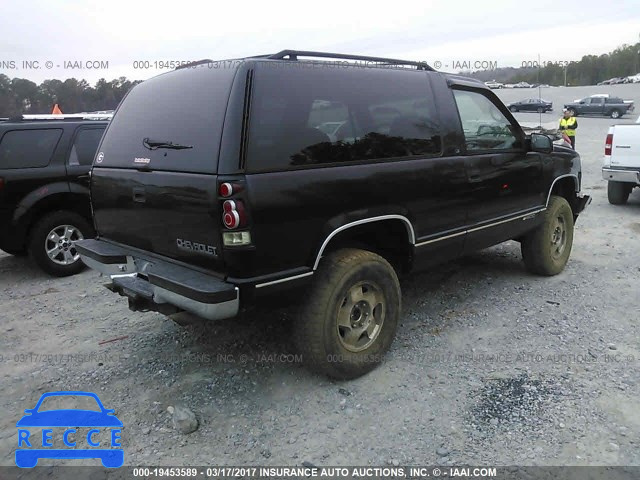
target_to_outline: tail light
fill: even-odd
[[[247,218],[243,203],[239,200],[226,200],[223,204],[223,223],[226,228],[232,230],[245,225]]]
[[[610,156],[612,152],[613,134],[607,134],[606,140],[605,143],[605,154],[606,156]]]
[[[224,198],[228,198],[237,193],[242,191],[242,185],[235,183],[228,182],[220,183],[219,190],[219,195]]]
[[[1,191],[4,187],[5,183],[4,178],[0,177],[0,189]]]
[[[231,247],[250,246],[252,242],[250,231],[246,230],[236,231],[248,225],[248,214],[242,199],[238,198],[238,193],[243,191],[244,187],[243,183],[233,182],[224,182],[219,184],[218,189],[218,196],[225,200],[222,203],[222,221],[226,231],[221,232],[224,247]]]

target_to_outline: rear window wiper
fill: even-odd
[[[150,150],[155,150],[159,148],[180,150],[185,149],[191,149],[194,147],[187,145],[183,145],[171,142],[163,141],[152,140],[149,138],[143,138],[143,145]]]

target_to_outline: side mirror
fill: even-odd
[[[531,150],[535,152],[546,153],[551,153],[553,150],[553,143],[550,137],[546,135],[538,133],[531,133]]]

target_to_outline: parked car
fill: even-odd
[[[529,83],[525,82],[519,82],[514,85],[514,88],[531,88],[531,86]]]
[[[493,89],[499,89],[503,88],[504,85],[502,83],[496,82],[494,79],[493,81],[489,81],[485,82],[485,85],[490,88]]]
[[[577,102],[566,104],[563,106],[574,115],[604,115],[616,119],[621,117],[627,113],[634,111],[634,106],[633,101],[626,101],[617,97],[605,97],[600,95],[585,98]]]
[[[602,170],[603,178],[608,181],[608,199],[610,203],[616,205],[625,204],[634,187],[640,186],[640,123],[636,122],[635,124],[615,125],[609,128],[605,142],[605,151]]]
[[[574,222],[590,200],[580,194],[581,159],[574,150],[554,146],[547,135],[525,133],[495,93],[478,80],[437,72],[423,63],[371,57],[339,55],[340,59],[394,65],[391,70],[350,63],[331,69],[336,54],[285,50],[273,55],[232,61],[229,69],[198,68],[198,63],[152,78],[134,87],[122,101],[102,140],[90,180],[97,238],[76,243],[85,263],[112,278],[110,289],[127,297],[131,310],[158,311],[169,315],[184,311],[212,320],[235,316],[242,308],[267,298],[300,303],[300,315],[291,332],[307,365],[334,378],[354,378],[374,369],[389,349],[401,317],[401,293],[398,276],[511,239],[520,240],[524,263],[533,274],[556,275],[564,269],[571,250]],[[317,127],[326,122],[347,122],[350,141],[334,142]],[[332,110],[314,108],[318,100],[332,101]]]
[[[544,113],[553,110],[553,103],[543,99],[535,98],[531,98],[515,102],[509,103],[507,106],[511,112],[515,112],[526,111]]]
[[[94,236],[89,199],[89,174],[99,141],[107,125],[107,121],[99,120],[67,119],[63,116],[55,120],[44,114],[41,120],[24,120],[20,117],[0,123],[0,249],[12,255],[23,255],[29,252],[38,265],[47,273],[57,276],[73,275],[84,267],[75,248],[75,241]]]

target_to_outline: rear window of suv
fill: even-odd
[[[217,169],[217,160],[223,123],[231,87],[237,68],[210,69],[211,64],[204,64],[191,68],[186,68],[157,76],[134,87],[124,99],[110,123],[99,148],[102,154],[95,167],[134,168],[143,167],[155,170],[202,173],[215,173]],[[149,142],[163,142],[188,147],[183,149],[149,148]]]
[[[409,70],[373,68],[341,67],[335,65],[291,64],[278,64],[279,69],[267,63],[257,63],[252,95],[247,164],[249,171],[275,171],[306,166],[346,163],[367,160],[389,160],[440,155],[441,150],[440,131],[427,73]]]
[[[17,130],[7,131],[2,137],[0,141],[0,168],[9,169],[43,167],[48,165],[59,140],[62,134],[62,129],[28,129],[24,130]]]

